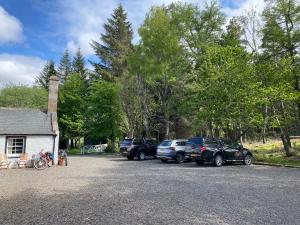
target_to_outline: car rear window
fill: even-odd
[[[192,138],[188,140],[189,142],[194,144],[199,145],[203,144],[203,138],[199,137],[200,138],[196,137],[194,138]]]
[[[175,143],[175,146],[185,146],[186,144],[186,142],[184,141],[179,141]]]
[[[207,145],[214,145],[215,146],[219,144],[219,141],[215,139],[205,139],[204,141],[206,146]]]
[[[173,141],[164,141],[160,143],[160,146],[171,146],[172,142]]]
[[[146,140],[146,143],[154,145],[156,144],[156,140],[148,140],[150,139]]]
[[[126,139],[122,141],[121,144],[121,145],[128,146],[132,144],[132,139]]]
[[[143,140],[141,139],[134,139],[133,141],[133,145],[142,145],[143,144]]]

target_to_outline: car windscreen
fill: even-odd
[[[203,138],[199,137],[200,138],[192,138],[188,140],[189,143],[193,143],[194,144],[199,145],[203,144]]]
[[[132,139],[126,139],[122,141],[121,144],[121,145],[126,146],[128,146],[132,144]]]
[[[171,146],[172,142],[173,141],[165,141],[161,142],[159,146]]]

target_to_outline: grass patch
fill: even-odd
[[[296,166],[300,166],[300,140],[292,140],[292,144],[294,151],[295,149],[294,156],[288,157],[285,154],[284,149],[283,151],[283,146],[280,140],[272,140],[265,144],[259,143],[244,144],[246,145],[244,146],[252,150],[255,160],[255,161],[260,162],[270,163],[283,165]]]
[[[80,155],[81,151],[79,148],[72,148],[68,150],[68,155]]]
[[[107,155],[118,154],[118,152],[89,152],[91,153],[85,152],[84,156],[85,155]],[[80,155],[81,153],[81,152],[80,148],[72,148],[68,150],[68,155]]]

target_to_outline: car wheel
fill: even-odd
[[[165,163],[169,160],[167,159],[161,159],[162,162]]]
[[[146,156],[144,151],[140,151],[138,154],[138,160],[141,160],[142,161],[146,159]]]
[[[129,160],[133,160],[135,158],[132,156],[127,156],[128,161]]]
[[[223,157],[219,154],[217,154],[214,158],[214,165],[217,167],[221,167],[223,164]]]
[[[183,153],[177,153],[176,158],[176,162],[180,164],[183,162],[185,157]]]
[[[204,161],[200,160],[196,160],[197,165],[203,165]]]
[[[248,154],[248,155],[245,156],[243,162],[244,165],[251,165],[252,163],[252,156]]]

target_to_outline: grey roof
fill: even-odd
[[[11,135],[23,135],[34,134],[38,135],[45,134],[55,134],[52,130],[51,116],[41,110],[35,109],[29,109],[7,108],[0,108],[0,134]]]

